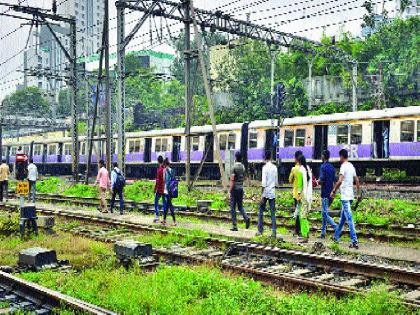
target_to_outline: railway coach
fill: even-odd
[[[384,168],[398,168],[406,171],[410,175],[420,175],[419,161],[420,157],[420,106],[408,107],[301,117],[287,118],[283,120],[261,120],[243,123],[221,124],[217,126],[222,159],[226,160],[226,154],[236,151],[240,151],[251,175],[258,178],[262,168],[264,152],[271,149],[275,158],[281,163],[280,172],[285,176],[293,165],[294,151],[301,150],[316,171],[324,149],[330,149],[332,162],[338,164],[338,151],[343,148],[349,151],[350,158],[363,176],[367,169],[375,169],[378,174]],[[126,146],[127,176],[137,178],[153,178],[155,174],[156,161],[158,154],[169,158],[178,175],[185,173],[186,149],[186,138],[183,128],[167,129],[126,133]],[[22,145],[26,153],[33,156],[35,163],[42,164],[41,170],[45,173],[60,175],[71,174],[71,138],[50,138],[29,142],[9,139],[5,141],[5,157],[9,163],[13,163],[17,146]],[[192,173],[196,172],[202,162],[201,177],[215,179],[220,177],[215,151],[215,145],[211,125],[191,127],[191,153]],[[92,159],[93,163],[97,162],[99,156],[104,157],[105,138],[95,138]],[[79,137],[81,171],[86,166],[87,145],[85,137]],[[113,161],[117,160],[116,136],[114,142]]]

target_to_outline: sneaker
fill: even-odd
[[[238,228],[236,227],[234,227],[229,230],[231,231],[238,231]]]
[[[175,222],[173,222],[173,226],[177,226],[177,223]]]
[[[165,226],[166,226],[166,221],[161,221],[161,224]]]
[[[359,249],[359,246],[357,242],[353,243],[352,242],[349,246],[349,248]]]
[[[259,237],[257,236],[261,236],[264,234],[262,232],[258,232],[254,235],[256,236]]]
[[[250,225],[250,219],[249,217],[246,221],[246,229],[249,229]]]
[[[322,240],[326,238],[325,235],[322,235],[317,238],[321,240]]]
[[[273,239],[277,239],[277,238],[276,234],[271,234],[270,238]]]
[[[159,223],[159,218],[158,217],[154,219],[153,222],[154,223]]]

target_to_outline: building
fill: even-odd
[[[55,39],[53,35],[44,24],[32,30],[29,48],[25,53],[23,59],[25,73],[23,86],[36,86],[45,91],[53,100],[57,97],[55,92],[65,85],[65,75],[68,62],[63,51]],[[82,56],[86,57],[95,54],[101,45],[101,41],[102,27],[104,15],[104,5],[103,0],[69,0],[58,3],[57,13],[66,16],[74,16],[76,19],[76,26],[77,56]],[[65,47],[69,47],[70,43],[69,33],[69,29],[67,25],[53,25],[52,27]]]
[[[401,17],[404,18],[408,18],[414,16],[420,16],[420,0],[410,0],[410,3],[404,11],[404,12],[401,13]],[[401,5],[401,1],[400,0],[396,0],[395,2],[396,10],[400,10]]]

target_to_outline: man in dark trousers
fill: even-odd
[[[230,199],[232,222],[233,227],[232,227],[231,231],[238,231],[237,225],[236,208],[240,211],[246,223],[246,228],[248,229],[250,225],[250,220],[245,211],[243,207],[243,199],[244,193],[243,186],[245,175],[245,168],[242,162],[242,157],[240,152],[236,152],[235,155],[236,162],[235,162],[232,173],[230,177]]]
[[[330,156],[330,152],[328,150],[324,150],[322,154],[322,159],[323,163],[320,169],[320,177],[318,182],[321,186],[322,210],[322,226],[320,238],[323,239],[325,238],[327,224],[330,224],[336,231],[337,225],[334,221],[329,214],[329,209],[334,199],[330,197],[334,185],[335,179],[335,170],[333,166],[329,161]]]
[[[121,171],[118,167],[118,163],[116,161],[113,165],[114,167],[111,173],[111,181],[112,197],[110,205],[110,212],[113,213],[113,208],[115,203],[116,195],[120,196],[119,197],[120,211],[121,216],[123,214],[124,206],[123,191],[125,184],[125,179]]]

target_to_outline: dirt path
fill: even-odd
[[[396,260],[403,260],[413,262],[420,264],[420,250],[413,248],[382,243],[372,241],[362,240],[360,243],[360,248],[357,250],[347,248],[349,244],[347,241],[343,241],[338,244],[339,249],[346,253],[351,253],[374,256]],[[215,222],[204,222],[194,219],[190,221],[184,217],[179,217],[177,226],[181,228],[199,230],[205,231],[212,234],[222,235],[244,239],[250,239],[254,237],[256,233],[256,222],[253,222],[249,230],[239,227],[239,231],[236,232],[230,231],[230,225],[225,223]],[[160,224],[153,223],[154,216],[137,213],[128,213],[120,216],[118,212],[113,214],[109,213],[103,214],[96,210],[86,209],[78,207],[62,205],[54,205],[46,203],[38,203],[38,206],[50,210],[70,210],[79,213],[101,215],[105,217],[111,217],[130,222],[151,225],[156,225],[160,226]],[[327,248],[332,242],[330,239],[320,240],[315,235],[311,236],[307,244],[301,244],[297,238],[292,236],[291,232],[280,234],[276,236],[289,243],[298,244],[308,249],[312,248],[315,242],[322,242]],[[172,227],[172,219],[168,215],[168,227]],[[270,231],[265,226],[265,233],[270,236]],[[19,203],[14,201],[12,203],[17,204]]]

